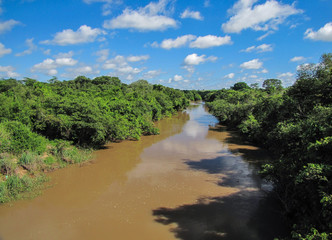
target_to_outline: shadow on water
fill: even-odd
[[[185,159],[183,163],[187,164],[192,171],[200,171],[218,176],[219,180],[216,184],[222,187],[238,189],[237,193],[221,197],[203,197],[197,200],[196,204],[183,205],[176,208],[161,208],[153,210],[153,214],[156,222],[173,227],[171,230],[177,238],[185,240],[217,240],[221,239],[226,240],[267,240],[285,236],[290,232],[286,226],[285,221],[281,214],[281,209],[272,191],[272,186],[260,178],[258,172],[260,163],[270,157],[266,151],[249,145],[245,142],[237,135],[231,132],[223,141],[229,148],[220,151],[217,157],[210,159],[193,160]],[[226,127],[218,126],[220,127],[210,127],[208,131],[221,132],[226,132]]]
[[[277,228],[283,220],[273,206],[271,206],[272,197],[259,198],[258,193],[244,190],[226,197],[214,198],[200,198],[197,204],[188,205],[184,205],[174,209],[161,208],[153,211],[155,217],[157,222],[168,225],[176,222],[176,227],[171,230],[177,238],[185,240],[216,240],[220,239],[225,240],[243,240],[260,239],[265,240],[272,239],[277,236],[283,236],[287,229]]]

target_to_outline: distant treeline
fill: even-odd
[[[253,142],[261,145],[270,150],[278,156],[277,160],[272,161],[262,167],[262,175],[267,179],[273,182],[275,186],[275,191],[283,206],[287,216],[294,228],[291,237],[295,239],[332,239],[332,54],[324,54],[319,64],[304,65],[298,72],[297,80],[292,87],[283,88],[279,79],[269,79],[264,81],[262,89],[256,85],[248,86],[245,82],[236,83],[232,88],[215,91],[206,91],[200,92],[207,104],[212,114],[216,116],[220,122],[231,128],[239,130],[245,137]]]
[[[152,85],[143,79],[128,85],[123,83],[116,77],[103,76],[92,79],[82,76],[70,81],[60,81],[54,78],[46,82],[41,82],[28,78],[21,80],[10,79],[0,80],[0,203],[20,197],[22,193],[35,187],[42,179],[40,173],[62,167],[68,164],[83,162],[89,158],[89,148],[97,148],[110,141],[115,141],[127,139],[139,139],[141,135],[158,134],[159,130],[155,128],[153,122],[187,107],[190,100],[198,100],[202,97],[195,91],[183,91],[170,88],[160,85]]]

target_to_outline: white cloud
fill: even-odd
[[[285,72],[287,73],[282,73],[277,76],[278,79],[282,80],[284,86],[288,86],[292,85],[295,81],[295,74],[290,72]]]
[[[109,55],[109,50],[107,49],[103,49],[98,51],[94,54],[96,55],[100,58],[97,59],[98,62],[102,62],[106,61]]]
[[[274,33],[274,31],[269,31],[256,39],[259,41],[260,41],[264,39],[268,36]]]
[[[21,23],[15,20],[12,19],[4,22],[0,22],[0,34],[5,33],[3,32],[9,31],[15,26]]]
[[[20,76],[19,74],[15,72],[15,68],[11,66],[0,66],[0,76],[6,78],[15,78]]]
[[[61,66],[72,66],[76,65],[76,64],[78,61],[71,58],[58,58],[55,60],[55,64],[60,67]]]
[[[217,57],[214,56],[206,57],[206,55],[203,55],[199,56],[195,53],[188,55],[184,60],[184,64],[187,65],[198,65],[205,62],[209,61],[213,62],[217,60]]]
[[[132,62],[136,62],[148,60],[150,57],[149,55],[141,55],[139,56],[131,56],[127,57],[127,61]]]
[[[227,44],[232,44],[231,37],[229,36],[222,37],[218,37],[213,35],[206,35],[208,36],[203,36],[199,37],[194,41],[190,43],[190,47],[193,48],[207,48],[219,46]]]
[[[69,57],[61,57],[57,58],[55,60],[50,58],[45,59],[43,62],[36,64],[31,68],[31,72],[39,72],[52,76],[52,75],[56,75],[58,73],[57,68],[62,67],[68,66],[72,66],[76,65],[78,61],[73,59]]]
[[[190,76],[191,75],[195,72],[195,69],[193,65],[187,65],[183,66],[183,69],[187,70]]]
[[[292,62],[299,62],[304,61],[307,59],[305,57],[301,56],[296,56],[291,59],[289,60]]]
[[[9,54],[13,51],[12,50],[8,48],[4,48],[6,47],[1,43],[0,44],[0,57],[2,57],[7,54]]]
[[[254,79],[259,77],[256,75],[251,75],[248,77]]]
[[[26,44],[28,47],[28,49],[20,53],[18,53],[14,56],[22,56],[31,54],[33,51],[37,49],[37,47],[33,42],[34,39],[32,38],[28,39],[26,39]]]
[[[181,17],[182,19],[186,18],[190,18],[198,20],[202,20],[204,19],[201,15],[199,11],[191,11],[188,9],[186,9],[181,15]]]
[[[279,78],[283,79],[281,78],[287,78],[295,76],[294,75],[294,73],[288,72],[285,73],[279,74],[278,77]]]
[[[230,73],[226,75],[225,74],[224,78],[232,79],[236,76],[235,75],[234,73]]]
[[[267,69],[263,69],[260,73],[266,74],[267,72],[268,74],[268,70]]]
[[[161,73],[161,71],[159,70],[151,70],[143,74],[143,78],[147,79],[151,79],[156,77],[160,75]]]
[[[69,68],[65,70],[67,71],[60,76],[68,78],[73,78],[73,79],[77,77],[78,76],[82,76],[97,75],[101,72],[98,70],[94,70],[93,67],[89,66],[80,66],[76,68]]]
[[[254,59],[249,61],[248,61],[241,64],[240,67],[244,69],[258,69],[262,68],[263,64],[259,59]]]
[[[175,75],[173,79],[175,80],[173,81],[179,81],[183,80],[183,77],[180,75]]]
[[[82,1],[88,4],[94,3],[97,2],[104,3],[102,7],[102,15],[105,16],[110,15],[111,13],[112,3],[113,5],[116,4],[120,4],[123,2],[120,0],[84,0]]]
[[[140,58],[140,61],[146,59],[146,55],[140,56],[131,56],[126,58],[121,55],[119,55],[115,57],[115,58],[107,60],[103,65],[104,70],[105,69],[109,69],[114,70],[113,74],[124,77],[125,79],[129,80],[133,80],[136,75],[143,71],[143,69],[141,68],[137,68],[133,67],[128,64],[129,59],[134,60],[138,60],[136,59]]]
[[[267,1],[263,4],[257,4],[253,6],[258,0],[240,0],[234,4],[233,8],[230,9],[229,12],[232,16],[227,23],[222,24],[222,28],[224,32],[229,33],[239,33],[243,30],[250,28],[256,31],[267,31],[271,29],[276,30],[279,25],[284,22],[286,18],[292,15],[302,13],[303,11],[295,8],[294,5],[282,4],[275,0],[271,0]]]
[[[184,46],[190,42],[191,40],[196,39],[196,36],[192,35],[186,35],[178,37],[175,39],[167,39],[163,40],[160,46],[165,49],[178,48]]]
[[[266,52],[273,51],[273,48],[271,44],[263,44],[258,46],[253,46],[246,48],[248,49],[241,50],[241,52],[251,52],[256,51],[262,53],[262,52]]]
[[[185,35],[175,38],[177,39],[166,39],[161,42],[161,44],[156,43],[158,42],[154,42],[149,46],[155,47],[159,47],[166,49],[178,48],[186,46],[189,44],[190,49],[191,48],[202,48],[200,49],[214,47],[228,44],[232,44],[231,38],[230,36],[220,37],[212,35],[201,36],[197,37],[194,35],[187,34],[189,35]]]
[[[170,83],[174,81],[174,82],[178,82],[183,81],[184,82],[188,82],[188,80],[184,80],[183,76],[179,75],[176,74],[173,78],[169,78],[168,83]]]
[[[54,55],[54,58],[70,58],[74,56],[74,52],[72,51],[68,51],[70,52],[64,52],[66,53],[61,52],[63,53],[59,53],[56,55]]]
[[[330,23],[327,23],[316,32],[311,28],[307,29],[304,35],[305,35],[304,39],[305,38],[317,41],[321,41],[332,42],[332,22],[328,22]]]
[[[40,43],[44,44],[48,44],[59,45],[63,46],[70,45],[85,43],[94,42],[99,35],[103,35],[107,33],[106,32],[98,28],[94,28],[94,29],[86,25],[82,25],[77,31],[72,31],[74,30],[68,29],[64,30],[61,32],[56,33],[54,39],[50,40],[43,41]]]
[[[127,8],[122,12],[122,14],[110,20],[104,21],[103,27],[107,29],[135,29],[141,31],[161,31],[165,30],[169,28],[173,28],[177,27],[177,22],[173,19],[165,15],[168,9],[166,9],[170,2],[169,0],[160,0],[158,3],[152,2],[145,6],[138,9],[139,10],[134,10]]]

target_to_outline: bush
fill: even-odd
[[[9,151],[13,153],[18,154],[28,150],[35,152],[39,154],[45,152],[47,140],[41,136],[36,133],[33,133],[27,126],[20,122],[16,121],[9,121],[0,123],[0,129],[5,129],[6,133],[1,136],[4,143],[4,150]]]

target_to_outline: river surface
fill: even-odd
[[[236,135],[217,125],[217,120],[207,112],[202,104],[195,104],[176,116],[159,121],[156,126],[160,129],[160,135],[142,137],[140,141],[124,141],[120,143],[111,143],[95,153],[95,158],[91,163],[59,170],[50,174],[52,187],[45,189],[41,195],[33,199],[20,201],[0,206],[0,240],[20,239],[71,239],[158,240],[182,239],[186,240],[211,239],[224,239],[245,240],[258,239],[267,240],[284,233],[285,229],[275,203],[269,196],[270,185],[264,182],[258,177],[256,163],[268,159],[267,153],[260,149],[240,141]]]

